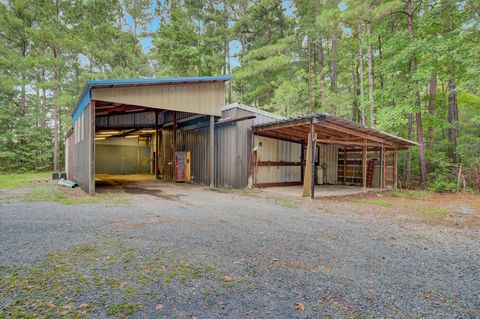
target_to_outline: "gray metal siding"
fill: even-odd
[[[216,172],[215,185],[220,186],[238,188],[246,187],[248,183],[248,173],[250,156],[252,144],[252,140],[251,125],[266,123],[278,120],[278,118],[266,116],[266,115],[243,109],[239,106],[222,111],[222,117],[235,119],[246,116],[256,116],[254,119],[239,121],[221,125],[216,128]]]
[[[208,150],[209,136],[209,126],[193,130],[177,131],[177,142],[176,149],[180,151],[190,151],[191,182],[196,184],[209,185],[209,154]]]
[[[92,136],[92,128],[94,116],[91,102],[88,107],[82,112],[79,118],[74,125],[73,136],[73,145],[72,149],[73,153],[72,178],[87,193],[94,191],[94,178],[92,186],[92,176],[95,172],[92,172],[92,163],[91,159],[94,151],[94,136]]]

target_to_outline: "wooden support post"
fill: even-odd
[[[214,126],[215,120],[213,115],[210,115],[209,132],[209,179],[210,187],[214,187],[215,166],[214,164],[215,158],[214,160],[215,152],[215,135]]]
[[[312,121],[310,125],[311,145],[311,155],[310,159],[311,163],[311,176],[310,193],[311,199],[314,199],[315,178],[315,157],[316,141],[316,137],[315,128],[313,122],[313,118]]]
[[[393,169],[394,189],[397,189],[398,180],[397,161],[397,150],[394,150],[393,153]]]
[[[380,147],[379,162],[380,165],[379,170],[380,175],[379,184],[379,188],[384,188],[384,178],[385,180],[384,173],[384,146]]]
[[[177,124],[176,111],[174,111],[173,114],[173,128],[172,139],[173,161],[173,181],[176,182],[176,142]]]
[[[363,146],[362,149],[362,178],[363,188],[366,189],[367,185],[367,162],[367,150],[368,152],[367,146]]]
[[[89,146],[90,152],[90,173],[89,192],[88,190],[89,195],[94,195],[95,193],[95,137],[96,129],[95,116],[96,118],[95,111],[95,102],[93,99],[90,103],[91,110],[90,113],[90,148]]]
[[[158,120],[158,113],[156,110],[155,115],[155,136],[154,155],[154,162],[155,178],[158,179],[159,179],[159,161],[158,163],[159,156],[158,152],[159,148],[159,139]]]
[[[305,171],[303,183],[303,197],[310,196],[313,200],[314,196],[314,190],[315,182],[314,178],[315,158],[316,136],[317,135],[314,131],[313,122],[311,125],[311,129],[308,135],[307,151],[306,156]]]
[[[342,184],[345,185],[346,179],[346,172],[347,164],[347,160],[346,155],[347,157],[346,147],[344,147],[343,150],[344,161],[343,162],[343,173]]]

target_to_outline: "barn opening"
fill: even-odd
[[[94,194],[96,184],[104,186],[117,181],[125,182],[142,180],[161,180],[169,182],[182,182],[186,181],[205,185],[214,184],[214,131],[215,119],[221,117],[221,110],[225,103],[225,82],[231,78],[229,76],[216,77],[138,79],[130,80],[108,80],[88,81],[72,114],[73,129],[66,139],[67,159],[66,168],[68,178],[76,181],[87,193]]]
[[[310,189],[310,196],[325,196],[348,195],[397,187],[397,171],[398,161],[397,152],[418,144],[417,143],[370,128],[334,115],[320,113],[314,115],[281,120],[252,126],[255,156],[253,175],[253,185],[261,188],[276,187],[276,193],[293,194],[301,194],[307,182]],[[308,175],[304,172],[309,164],[311,168]],[[306,181],[306,177],[313,182]]]

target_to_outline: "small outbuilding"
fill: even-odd
[[[315,182],[308,185],[344,185],[383,189],[397,186],[397,151],[407,149],[417,143],[385,133],[333,115],[323,114],[292,118],[287,118],[239,103],[225,105],[225,82],[232,78],[226,76],[211,77],[135,79],[129,80],[99,80],[87,82],[72,114],[73,127],[66,136],[66,170],[68,178],[78,183],[82,189],[90,194],[95,194],[95,183],[101,181],[105,176],[135,174],[146,176],[169,182],[187,182],[204,185],[241,188],[248,185],[260,188],[302,185],[306,178]]]

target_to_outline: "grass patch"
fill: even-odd
[[[3,265],[0,269],[0,299],[2,303],[0,318],[90,318],[110,316],[118,318],[125,318],[133,316],[142,309],[143,305],[154,305],[158,302],[156,291],[165,283],[176,285],[188,285],[190,280],[200,280],[208,286],[221,287],[221,271],[215,271],[214,267],[205,263],[187,262],[183,260],[186,256],[181,253],[166,251],[160,248],[155,251],[144,251],[145,255],[135,246],[130,245],[118,235],[117,237],[81,244],[64,251],[51,251],[45,261],[31,266],[21,264]]]
[[[31,180],[47,179],[51,179],[51,172],[46,173],[21,173],[9,174],[0,174],[0,189],[26,188],[32,187],[37,184]]]
[[[217,192],[224,193],[231,193],[235,192],[235,189],[231,187],[226,187],[221,186],[217,187],[211,187],[210,189]]]
[[[121,206],[128,205],[128,199],[121,194],[114,194],[110,193],[98,194],[91,196],[80,194],[69,193],[70,189],[64,191],[61,186],[55,185],[41,185],[43,186],[38,186],[28,193],[20,198],[18,200],[29,202],[56,202],[67,205],[84,204],[92,204],[99,203],[106,204],[109,206]]]
[[[185,284],[189,280],[194,279],[198,279],[202,277],[213,270],[213,267],[208,265],[204,266],[197,266],[192,264],[186,263],[178,263],[180,264],[173,265],[172,269],[168,273],[165,279],[166,284],[171,284],[176,278],[180,283]]]
[[[432,216],[444,216],[448,214],[449,212],[448,210],[444,209],[427,209],[423,210],[423,212],[425,215]]]
[[[375,205],[384,207],[388,207],[389,206],[389,202],[387,200],[383,199],[354,199],[351,201],[355,203],[368,204]]]
[[[393,197],[412,199],[417,200],[415,199],[427,200],[431,198],[431,192],[423,190],[395,190],[390,192]]]
[[[293,199],[292,198],[284,197],[275,197],[275,203],[283,207],[290,208],[297,208],[299,207],[299,203]]]
[[[132,315],[135,311],[136,310],[141,310],[142,307],[141,304],[119,303],[114,303],[116,304],[109,305],[106,310],[106,314],[110,316],[114,316],[117,318],[127,318]]]

